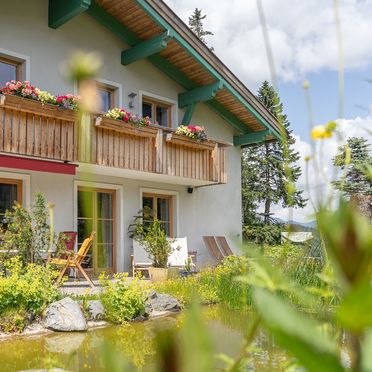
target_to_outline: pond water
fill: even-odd
[[[132,323],[122,326],[113,326],[89,331],[85,333],[55,333],[47,335],[9,339],[0,342],[0,370],[9,372],[32,369],[51,368],[61,368],[71,371],[107,371],[111,369],[102,365],[103,345],[111,351],[108,359],[123,354],[131,364],[130,370],[140,370],[149,371],[153,370],[155,354],[154,339],[159,330],[170,330],[175,329],[177,334],[183,327],[185,315],[181,313],[176,315],[152,320],[142,323]],[[216,354],[215,363],[216,368],[225,366],[224,361],[216,355],[224,354],[232,358],[238,357],[243,341],[243,333],[247,328],[252,318],[251,314],[235,311],[219,306],[211,306],[201,309],[202,316],[205,321],[213,349],[213,353]],[[276,348],[273,340],[264,333],[260,331],[256,337],[250,358],[248,370],[269,371],[282,370],[288,359],[285,354]]]

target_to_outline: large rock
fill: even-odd
[[[83,331],[87,330],[87,323],[84,316],[82,311],[78,303],[70,298],[66,297],[61,300],[55,302],[48,306],[45,312],[45,327],[51,329],[55,331]]]
[[[88,302],[89,320],[98,321],[96,320],[101,320],[105,319],[105,312],[104,307],[101,301],[99,300],[90,300]]]
[[[146,303],[145,310],[147,314],[151,315],[155,313],[164,312],[172,312],[179,311],[181,308],[180,304],[177,299],[169,295],[164,294],[160,294],[154,291],[147,297]]]

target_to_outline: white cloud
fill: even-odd
[[[284,0],[262,0],[273,51],[276,69],[278,76],[285,81],[292,81],[305,78],[306,74],[324,69],[336,70],[338,66],[338,58],[333,1],[316,0],[308,1]],[[252,89],[257,87],[260,82],[270,77],[266,55],[255,1],[239,0],[234,0],[219,2],[217,7],[215,0],[165,0],[186,23],[195,6],[201,8],[207,16],[204,28],[214,32],[214,36],[208,38],[209,44],[214,46],[216,54]],[[372,35],[372,1],[357,2],[353,0],[341,0],[339,10],[341,22],[342,42],[345,58],[345,65],[347,69],[360,68],[371,64],[372,44],[368,35]]]

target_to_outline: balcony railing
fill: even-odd
[[[89,135],[84,138],[79,134],[77,116],[75,112],[23,98],[7,95],[0,97],[0,152],[31,156],[40,158],[72,162],[80,162],[144,172],[153,173],[202,181],[206,183],[226,183],[226,169],[225,150],[226,144],[211,140],[199,142],[184,136],[176,134],[173,130],[152,125],[139,128],[121,121],[97,116],[88,121],[89,129]]]

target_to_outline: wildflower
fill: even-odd
[[[304,160],[307,162],[311,160],[311,156],[310,155],[306,155],[308,156],[305,156]]]
[[[318,125],[313,128],[311,132],[311,137],[313,140],[324,139],[332,137],[332,131],[327,129],[327,127],[323,125]]]
[[[310,88],[310,82],[308,80],[304,80],[303,83],[303,89],[305,89],[305,90]]]

